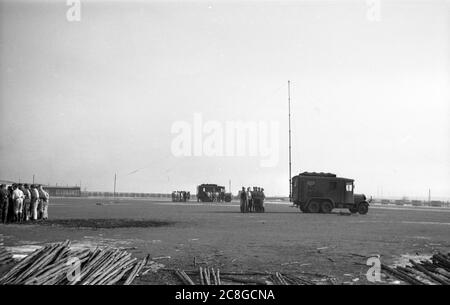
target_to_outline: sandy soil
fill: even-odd
[[[172,284],[179,283],[171,272],[160,268],[179,268],[192,271],[200,265],[217,267],[224,271],[243,271],[254,270],[298,274],[320,283],[329,283],[329,278],[334,278],[337,283],[354,284],[366,284],[367,257],[380,254],[382,263],[389,264],[400,263],[407,258],[417,255],[429,255],[435,251],[449,252],[450,248],[450,209],[407,209],[383,207],[372,207],[367,215],[343,215],[337,211],[331,214],[304,214],[285,204],[266,204],[266,213],[260,214],[253,213],[241,214],[237,203],[220,204],[175,203],[162,201],[94,199],[52,199],[50,209],[51,222],[44,224],[0,225],[0,242],[17,256],[23,255],[45,243],[71,239],[75,247],[113,246],[126,248],[139,258],[149,253],[155,263],[155,272],[150,272],[139,278],[138,283],[147,284]],[[383,277],[384,283],[393,283],[389,277]]]

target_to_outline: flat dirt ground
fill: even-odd
[[[382,263],[392,265],[415,255],[430,255],[435,251],[450,252],[450,208],[419,208],[371,206],[368,215],[346,215],[338,210],[330,214],[304,214],[287,204],[265,203],[266,213],[240,213],[237,202],[225,204],[172,203],[167,201],[123,199],[55,199],[50,202],[50,221],[46,223],[0,225],[0,241],[11,251],[17,254],[24,253],[44,243],[69,240],[76,246],[109,246],[123,247],[137,257],[151,256],[158,271],[149,273],[138,278],[137,284],[180,284],[167,268],[179,268],[185,270],[193,270],[202,264],[218,268],[224,272],[263,271],[297,274],[320,283],[333,278],[332,282],[348,284],[367,284],[366,273],[370,267],[366,265],[367,257],[380,254]],[[393,283],[391,278],[383,277],[383,283]]]

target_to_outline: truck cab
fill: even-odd
[[[366,196],[362,194],[354,194],[354,180],[346,178],[338,177],[335,174],[329,173],[304,172],[292,178],[292,202],[299,207],[302,212],[309,213],[330,213],[335,208],[345,208],[349,209],[351,213],[367,214],[369,204],[366,199]]]

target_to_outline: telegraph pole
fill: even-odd
[[[289,131],[289,198],[291,202],[292,200],[292,195],[291,170],[291,121],[290,102],[290,80],[288,80],[288,113]]]
[[[35,182],[35,176],[34,173],[32,179],[34,185]]]
[[[114,179],[114,189],[113,196],[115,199],[116,193],[116,174],[115,172]]]
[[[229,193],[232,193],[231,188],[231,178],[229,181]]]

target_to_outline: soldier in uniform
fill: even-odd
[[[262,187],[260,190],[260,212],[264,212],[265,208],[264,210],[264,203],[265,197],[264,190]]]
[[[253,187],[252,195],[253,203],[253,207],[254,211],[258,211],[259,198],[258,189],[257,187]]]
[[[42,201],[42,218],[43,220],[47,220],[48,218],[48,210],[49,200],[49,196],[48,192],[45,191],[41,185],[40,188],[40,195],[42,191],[43,196]]]
[[[4,225],[7,221],[8,215],[8,204],[9,206],[8,197],[8,191],[6,187],[6,185],[2,184],[0,186],[0,222],[4,223]]]
[[[16,184],[14,184],[7,187],[8,198],[7,202],[8,206],[7,211],[7,222],[12,222],[14,217],[14,203],[12,198],[13,190],[13,186]]]
[[[248,204],[247,197],[247,193],[244,186],[243,188],[242,186],[242,190],[241,190],[239,195],[240,201],[240,209],[241,213],[244,213],[248,211],[248,209],[247,202]]]
[[[11,196],[13,203],[13,222],[20,222],[21,220],[23,204],[23,199],[24,195],[22,191],[20,189],[18,185],[14,185],[13,188],[12,196]]]
[[[45,196],[44,192],[43,191],[42,185],[38,185],[37,188],[37,189],[39,193],[39,197],[37,209],[38,215],[38,219],[42,219],[43,215],[43,200]]]
[[[38,210],[37,212],[39,201],[39,192],[36,187],[36,185],[32,184],[34,185],[31,185],[31,193],[30,212],[31,216],[30,214],[32,220],[37,220],[38,214]]]
[[[30,217],[30,212],[31,194],[28,184],[25,184],[22,189],[22,191],[24,194],[23,204],[22,213],[22,220],[24,221],[28,221]]]
[[[253,211],[254,207],[254,201],[253,194],[254,196],[253,192],[252,192],[250,187],[248,187],[247,190],[247,195],[248,207],[248,211],[251,212]]]

